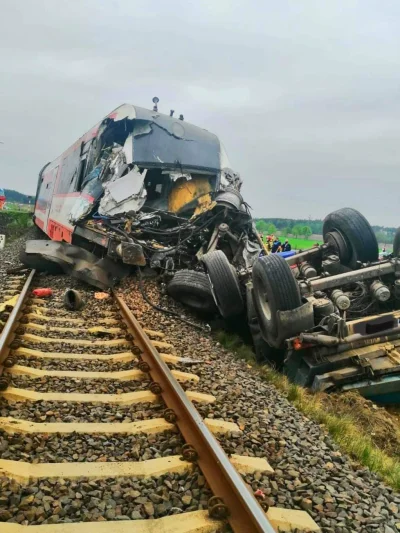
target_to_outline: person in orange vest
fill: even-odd
[[[268,252],[271,252],[273,240],[273,236],[272,235],[268,235],[266,239],[266,243]]]
[[[0,188],[0,210],[2,210],[4,206],[6,199],[4,189]]]

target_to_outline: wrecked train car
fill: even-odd
[[[34,213],[34,223],[45,232],[53,242],[29,241],[23,259],[26,265],[47,268],[54,265],[99,287],[109,286],[128,272],[130,266],[149,266],[163,272],[173,272],[181,268],[196,269],[201,257],[218,245],[236,268],[248,268],[260,252],[261,246],[249,211],[240,194],[241,177],[231,169],[223,146],[216,135],[179,119],[159,113],[156,105],[152,111],[125,103],[112,112],[103,120],[84,135],[60,156],[42,169],[39,176]]]

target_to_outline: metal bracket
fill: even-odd
[[[351,360],[362,369],[365,374],[370,377],[374,377],[374,371],[371,364],[369,360],[364,357],[362,357],[358,355],[355,356],[351,358]]]

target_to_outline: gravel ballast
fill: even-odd
[[[45,401],[29,402],[8,402],[0,398],[0,417],[10,417],[35,422],[90,422],[103,423],[114,422],[128,422],[162,417],[165,410],[165,405],[161,403],[157,404],[147,403],[142,403],[122,406],[109,404],[75,403],[49,402]]]
[[[202,475],[197,470],[189,474],[168,474],[161,477],[142,480],[125,478],[116,478],[96,480],[80,479],[76,481],[60,480],[31,481],[28,485],[24,486],[12,480],[0,477],[0,522],[15,522],[27,525],[72,522],[114,520],[135,520],[147,518],[154,518],[207,508],[207,503],[212,494],[209,490]]]
[[[23,357],[16,356],[16,363],[17,365],[46,370],[69,371],[80,371],[113,372],[137,369],[138,367],[138,362],[134,360],[126,362],[112,362],[97,360],[61,359],[48,359],[32,357]]]
[[[182,446],[184,442],[179,434],[169,431],[158,434],[144,434],[130,435],[126,434],[110,435],[98,435],[76,434],[63,435],[43,434],[28,435],[22,434],[9,434],[0,430],[0,451],[2,459],[22,461],[33,463],[84,462],[104,462],[143,461],[173,455],[180,455]]]
[[[44,352],[54,352],[76,354],[110,355],[113,355],[121,353],[126,353],[131,351],[131,347],[129,344],[125,344],[116,346],[107,346],[102,343],[98,344],[92,344],[83,346],[75,344],[73,345],[61,342],[47,342],[49,343],[33,342],[19,338],[17,335],[16,340],[20,342],[20,346],[26,348]]]
[[[246,363],[236,359],[234,355],[223,348],[204,331],[198,331],[173,317],[157,312],[144,302],[140,294],[134,290],[136,283],[130,280],[123,291],[124,296],[144,327],[159,330],[166,334],[165,341],[173,344],[178,355],[205,362],[191,367],[190,371],[199,375],[200,381],[194,388],[215,395],[216,403],[196,406],[203,417],[220,418],[237,423],[242,431],[222,436],[219,440],[226,452],[266,458],[276,472],[268,478],[260,473],[245,476],[245,480],[254,491],[261,490],[268,505],[306,510],[321,527],[323,533],[396,533],[400,527],[400,495],[381,481],[378,476],[344,456],[324,429],[300,413],[274,386],[263,381],[260,375]],[[159,286],[153,281],[146,281],[146,291],[152,302],[176,311],[193,322],[202,324],[185,309],[166,296],[160,295]]]
[[[49,377],[31,378],[24,376],[13,376],[9,386],[13,387],[47,393],[57,393],[112,394],[119,394],[149,389],[150,380],[126,380],[98,379],[84,379]]]

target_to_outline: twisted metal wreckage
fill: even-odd
[[[128,273],[130,265],[142,266],[147,265],[171,273],[182,267],[195,268],[201,255],[223,242],[225,251],[235,263],[249,266],[254,258],[260,253],[261,247],[250,213],[240,194],[241,180],[238,174],[231,169],[224,149],[218,137],[207,131],[178,119],[152,111],[129,105],[122,105],[86,134],[61,156],[44,167],[40,173],[36,200],[35,223],[57,243],[28,242],[26,253],[31,258],[51,260],[70,273],[100,287],[110,286],[118,279]]]
[[[367,396],[389,402],[400,400],[400,331],[399,322],[400,292],[399,235],[395,239],[394,254],[379,262],[377,241],[368,221],[357,211],[346,207],[328,215],[324,222],[324,244],[286,258],[266,253],[247,206],[240,193],[241,179],[231,168],[220,140],[214,134],[178,119],[158,113],[156,98],[153,111],[129,105],[120,106],[81,138],[58,158],[44,167],[39,174],[34,217],[35,222],[52,240],[28,241],[22,259],[27,266],[49,271],[63,271],[101,288],[109,287],[136,267],[150,266],[165,278],[170,296],[201,313],[218,313],[226,319],[247,316],[257,359],[270,361],[282,368],[294,381],[318,390],[357,389]]]

